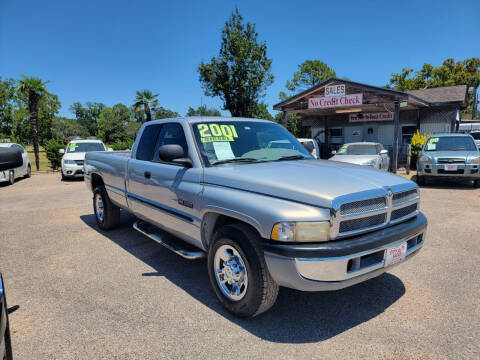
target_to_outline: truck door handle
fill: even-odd
[[[144,177],[148,179],[152,178],[151,177],[151,172],[147,171],[144,172]]]

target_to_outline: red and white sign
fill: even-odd
[[[407,250],[407,244],[408,243],[404,242],[402,244],[388,248],[386,251],[385,262],[385,267],[396,264],[397,263],[405,259]]]
[[[308,109],[323,108],[331,108],[340,107],[361,105],[363,102],[363,94],[355,94],[336,96],[325,97],[315,98],[310,98],[308,101]]]
[[[360,117],[356,114],[350,114],[349,117],[349,121],[351,122],[355,122],[376,121],[393,121],[393,118],[394,114],[390,112],[379,112],[377,113],[362,113],[362,116]]]

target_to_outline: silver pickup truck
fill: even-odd
[[[103,229],[113,229],[118,222],[121,208],[133,213],[139,220],[133,224],[135,229],[187,259],[207,258],[208,272],[212,287],[219,300],[230,312],[243,317],[251,317],[266,311],[274,304],[280,286],[306,291],[321,291],[341,289],[375,277],[418,252],[425,240],[427,220],[419,210],[419,192],[416,184],[401,177],[355,165],[331,161],[315,160],[301,144],[280,125],[265,120],[212,117],[162,119],[145,123],[140,130],[131,152],[87,152],[84,168],[86,185],[93,191],[93,206],[98,225]],[[268,147],[274,141],[289,141],[293,146],[277,148]]]

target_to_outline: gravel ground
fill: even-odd
[[[61,182],[59,174],[36,174],[30,179],[18,181],[14,186],[0,186],[0,268],[5,278],[9,307],[20,306],[10,315],[15,359],[129,359],[232,358],[411,359],[480,359],[480,250],[480,189],[446,183],[422,188],[422,209],[429,219],[429,229],[425,248],[410,261],[377,278],[350,288],[330,293],[303,293],[282,288],[277,303],[268,313],[252,320],[240,320],[231,316],[219,305],[209,285],[205,261],[186,261],[131,229],[134,218],[124,213],[122,228],[105,233],[96,227],[91,205],[91,196],[82,181]]]

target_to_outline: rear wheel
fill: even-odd
[[[222,227],[217,231],[209,247],[208,256],[208,269],[210,281],[217,298],[228,311],[240,317],[253,317],[266,311],[275,303],[279,288],[269,273],[265,262],[263,253],[258,245],[261,240],[257,233],[245,224],[234,224]]]
[[[15,179],[14,170],[10,170],[9,173],[8,183],[11,185],[13,185],[15,181]]]
[[[26,178],[30,178],[31,176],[31,165],[29,164],[27,168],[27,172],[25,176]]]
[[[111,202],[104,186],[100,186],[94,189],[93,204],[96,221],[100,228],[105,230],[109,230],[115,228],[118,224],[120,216],[120,208]]]

